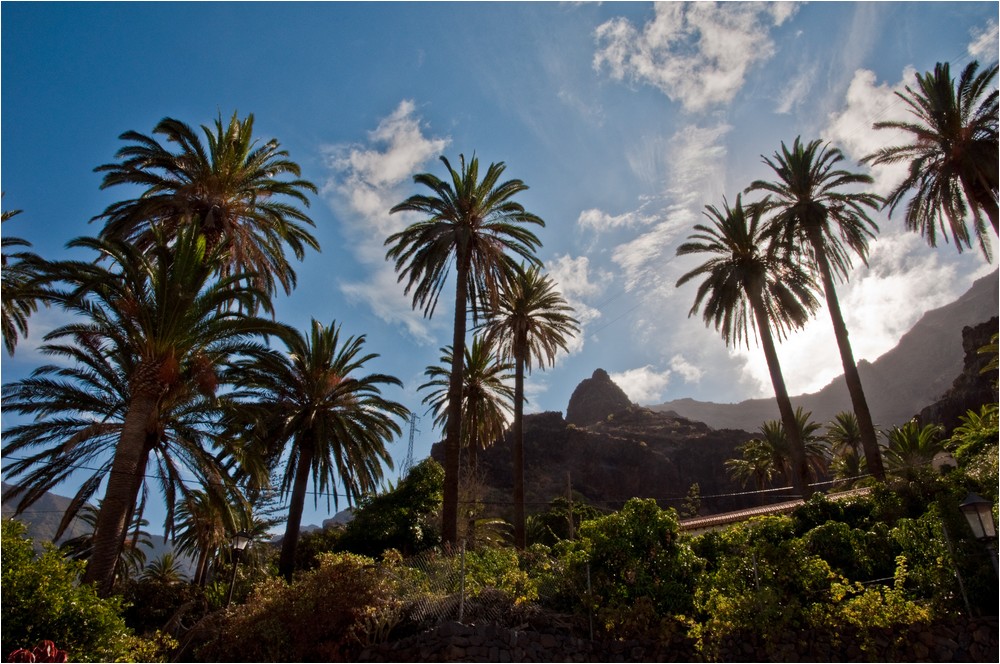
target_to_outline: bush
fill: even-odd
[[[704,565],[687,544],[680,541],[676,513],[672,510],[661,510],[653,499],[631,499],[619,512],[581,523],[579,540],[560,542],[557,547],[564,579],[562,593],[564,597],[575,590],[586,587],[587,567],[589,563],[591,592],[578,595],[591,610],[598,611],[603,630],[617,636],[630,636],[660,628],[660,622],[673,616],[690,612],[693,605],[695,579]]]
[[[300,575],[289,585],[281,578],[272,578],[259,584],[246,604],[232,607],[219,617],[211,632],[213,637],[196,650],[200,661],[265,662],[348,661],[364,646],[384,639],[400,617],[400,602],[396,598],[388,570],[371,559],[353,554],[320,554],[318,568]]]
[[[162,652],[175,644],[165,636],[158,641],[139,638],[127,627],[121,615],[122,605],[120,598],[99,599],[93,586],[78,584],[85,564],[64,560],[55,548],[48,544],[42,554],[36,557],[30,540],[24,537],[25,525],[5,518],[2,525],[2,650],[5,657],[18,648],[30,649],[43,640],[49,640],[67,652],[71,661],[162,661]]]

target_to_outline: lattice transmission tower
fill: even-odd
[[[403,464],[402,473],[401,477],[405,477],[413,465],[413,451],[415,434],[420,432],[416,427],[416,423],[420,419],[416,414],[411,412],[409,424],[409,438],[407,455]]]

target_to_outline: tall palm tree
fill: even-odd
[[[117,162],[96,167],[95,171],[105,173],[101,188],[123,185],[143,187],[139,197],[114,203],[93,220],[104,220],[101,238],[118,238],[132,243],[145,252],[156,244],[156,232],[172,237],[185,225],[195,225],[206,238],[210,252],[222,246],[220,272],[224,277],[238,274],[248,278],[254,287],[273,296],[276,290],[275,279],[289,294],[297,281],[283,251],[286,244],[300,261],[308,248],[319,249],[318,243],[305,227],[315,224],[295,203],[310,206],[305,192],[317,193],[315,185],[300,178],[300,168],[274,138],[261,145],[253,136],[254,115],[241,120],[235,112],[226,126],[219,116],[212,128],[203,125],[204,143],[192,127],[174,118],[164,118],[154,128],[152,137],[130,130],[119,137],[130,143],[116,153]],[[154,135],[163,135],[168,146],[161,144]]]
[[[427,216],[386,239],[387,259],[391,259],[407,294],[413,291],[413,307],[422,307],[425,316],[432,316],[454,262],[456,276],[453,333],[453,361],[449,391],[449,413],[445,438],[445,479],[442,512],[442,538],[447,543],[456,544],[457,532],[463,363],[465,346],[467,307],[471,307],[474,324],[483,307],[490,308],[497,303],[502,281],[515,270],[516,263],[513,254],[533,264],[539,263],[534,253],[541,243],[526,225],[544,226],[544,222],[512,199],[528,188],[522,181],[515,179],[499,182],[506,166],[503,162],[492,163],[480,181],[478,159],[474,156],[467,164],[462,154],[457,172],[445,157],[440,157],[450,175],[451,183],[428,173],[414,175],[414,182],[431,189],[432,195],[414,195],[392,208],[390,213],[413,212]]]
[[[712,323],[728,345],[745,341],[749,348],[750,329],[754,330],[763,348],[782,421],[789,435],[793,456],[792,481],[796,491],[806,497],[809,492],[805,452],[778,359],[772,329],[780,338],[790,329],[801,327],[817,304],[813,291],[815,284],[793,253],[778,252],[774,242],[765,236],[761,217],[764,208],[760,205],[744,207],[739,194],[732,209],[725,201],[723,211],[707,205],[705,214],[712,222],[711,226],[696,224],[694,233],[677,250],[677,256],[705,253],[713,255],[706,262],[682,276],[677,283],[678,287],[698,277],[704,277],[688,316],[695,314],[704,301],[703,318],[707,326]]]
[[[30,252],[20,251],[8,253],[9,249],[15,247],[31,247],[30,243],[24,239],[8,234],[5,229],[1,242],[3,250],[0,259],[2,278],[2,333],[5,347],[9,355],[13,356],[19,337],[28,335],[28,319],[37,309],[38,302],[41,296],[36,283],[42,261],[38,256]],[[0,223],[4,223],[22,212],[21,210],[2,211]]]
[[[106,358],[115,375],[106,374],[99,380],[119,381],[113,387],[126,398],[113,404],[120,423],[117,432],[109,432],[106,421],[92,421],[80,433],[44,450],[31,461],[77,454],[73,447],[85,445],[90,456],[111,435],[113,455],[94,539],[94,551],[84,575],[84,582],[96,582],[101,595],[109,594],[128,523],[144,481],[150,456],[164,442],[163,415],[197,400],[199,394],[209,399],[218,385],[216,368],[236,355],[260,352],[259,335],[280,332],[284,326],[243,313],[259,306],[270,309],[266,296],[241,283],[240,275],[213,281],[217,257],[207,253],[204,239],[191,229],[169,242],[161,238],[147,254],[123,241],[80,238],[69,246],[93,250],[105,259],[98,262],[67,261],[53,266],[53,275],[68,286],[52,297],[78,319],[48,334],[46,341],[68,338],[91,348],[90,353]],[[31,403],[31,389],[39,389],[43,395],[49,387],[41,380],[23,385],[19,412],[49,415],[74,409],[73,403]],[[4,451],[32,447],[23,432]],[[209,453],[191,451],[193,461],[208,464]],[[95,491],[104,477],[92,477],[86,490]],[[74,356],[74,347],[56,347],[53,352]],[[166,481],[180,470],[160,467]],[[171,457],[157,456],[165,464],[173,464]],[[76,377],[84,378],[87,370],[79,370]],[[93,384],[82,384],[84,391],[93,388]]]
[[[474,336],[471,345],[466,348],[463,366],[462,447],[467,450],[469,468],[475,468],[478,450],[485,448],[501,438],[508,425],[514,401],[514,390],[510,385],[512,365],[502,360],[482,337]],[[453,361],[451,347],[441,348],[440,365],[427,367],[425,374],[430,380],[420,386],[417,390],[431,390],[423,400],[435,415],[434,425],[446,430],[448,414],[448,397]]]
[[[559,351],[567,349],[567,337],[579,332],[578,321],[571,316],[572,308],[565,301],[548,275],[544,275],[537,266],[526,267],[522,265],[514,276],[506,282],[497,308],[489,312],[486,327],[487,337],[491,343],[500,345],[507,357],[513,360],[515,369],[514,408],[514,420],[512,430],[514,521],[514,545],[522,549],[526,546],[524,479],[523,418],[525,368],[530,374],[533,364],[540,367],[552,366]]]
[[[996,235],[998,228],[998,92],[994,86],[998,70],[996,63],[977,74],[979,63],[973,60],[964,69],[957,83],[951,76],[949,63],[937,63],[933,72],[918,74],[916,90],[907,85],[904,93],[896,93],[907,105],[916,119],[912,121],[881,121],[874,124],[875,129],[895,129],[910,135],[911,142],[881,149],[861,160],[875,165],[909,162],[909,174],[887,197],[885,204],[891,214],[909,192],[912,196],[906,207],[906,227],[925,236],[930,246],[936,246],[938,226],[946,242],[949,232],[959,252],[972,244],[967,222],[968,212],[972,214],[973,227],[981,249],[988,260],[992,257],[988,232],[981,214],[987,215]]]
[[[308,336],[290,329],[281,338],[287,347],[288,353],[273,352],[235,364],[231,373],[233,383],[242,389],[239,396],[255,425],[254,438],[275,458],[286,457],[281,490],[291,498],[279,563],[279,571],[287,579],[291,579],[301,520],[310,477],[313,481],[316,503],[319,493],[333,492],[334,507],[339,504],[336,486],[339,481],[350,504],[377,488],[383,477],[382,464],[393,465],[385,445],[402,432],[394,417],[405,419],[409,413],[405,406],[382,397],[381,386],[402,384],[397,378],[383,374],[360,375],[366,363],[379,356],[364,353],[365,336],[341,338],[340,326],[333,322],[328,327],[313,319]]]
[[[860,426],[867,465],[876,479],[882,481],[885,476],[873,423],[853,354],[836,291],[835,280],[845,279],[852,266],[850,252],[856,253],[867,266],[868,241],[875,238],[878,228],[865,209],[877,209],[882,199],[875,194],[842,190],[872,183],[871,176],[836,168],[844,158],[840,150],[825,146],[818,139],[805,146],[797,136],[790,151],[782,142],[780,154],[776,152],[773,159],[761,157],[778,178],[773,182],[756,180],[745,191],[762,191],[774,196],[762,203],[765,210],[774,212],[768,233],[780,239],[788,251],[795,249],[806,253],[813,268],[819,274],[832,322],[853,407]]]

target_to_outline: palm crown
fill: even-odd
[[[937,63],[933,72],[917,75],[916,90],[907,85],[904,93],[896,92],[916,118],[912,121],[882,121],[874,124],[875,129],[899,129],[913,137],[910,143],[883,148],[864,158],[871,164],[909,163],[908,174],[886,199],[890,216],[908,193],[913,194],[906,206],[905,221],[908,229],[921,232],[931,246],[936,246],[938,226],[946,241],[950,234],[959,252],[971,245],[971,236],[966,222],[968,207],[972,213],[974,231],[984,255],[990,259],[990,243],[980,211],[985,212],[996,234],[998,227],[998,92],[993,86],[998,70],[996,64],[977,74],[979,63],[974,60],[965,67],[957,83],[951,78],[949,63]]]
[[[314,225],[310,218],[287,199],[309,207],[305,192],[317,192],[315,185],[300,178],[300,169],[274,139],[260,145],[253,137],[253,114],[241,121],[235,113],[226,126],[219,117],[212,128],[202,126],[205,145],[191,126],[172,118],[163,118],[152,131],[165,137],[167,143],[179,145],[179,150],[172,151],[153,138],[130,130],[119,137],[131,143],[117,152],[118,162],[99,166],[94,170],[105,173],[101,188],[128,184],[144,188],[139,197],[111,204],[98,218],[106,222],[100,236],[126,240],[145,250],[155,243],[153,229],[172,237],[183,225],[195,224],[204,235],[210,247],[223,246],[221,269],[223,275],[244,274],[259,288],[273,295],[277,281],[288,294],[295,285],[295,274],[284,255],[283,246],[287,244],[300,261],[307,247],[318,249],[318,243],[305,227]],[[290,180],[277,179],[285,174],[294,177]]]

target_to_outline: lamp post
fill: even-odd
[[[236,579],[237,568],[243,552],[251,541],[252,536],[244,531],[240,531],[234,535],[231,540],[231,544],[233,556],[233,570],[226,604],[227,608],[231,602]]]
[[[968,523],[975,537],[979,540],[984,542],[988,550],[990,561],[999,576],[997,554],[994,548],[997,536],[996,527],[993,516],[991,502],[973,493],[969,493],[961,505],[960,508]]]

